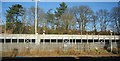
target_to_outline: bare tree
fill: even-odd
[[[31,7],[26,10],[28,10],[27,13],[27,22],[26,23],[29,28],[30,33],[34,33],[35,29],[34,30],[35,26],[35,7]],[[38,12],[37,11],[38,16],[37,14],[37,19],[38,23],[37,21],[38,32],[40,29],[40,27],[43,27],[43,23],[45,19],[45,14],[43,10],[43,8],[42,10],[39,6],[37,10]],[[39,31],[38,33],[40,33]]]
[[[85,31],[86,31],[86,27],[87,21],[88,23],[93,12],[89,6],[80,6],[78,7],[73,7],[73,12],[76,19],[79,25],[79,30],[82,31],[81,33]]]
[[[26,31],[25,33],[34,33],[35,29],[34,30],[35,26],[34,28],[35,18],[35,7],[32,6],[32,7],[26,9],[26,13],[27,17],[26,18],[26,23],[25,21],[26,25],[26,29],[25,27]]]
[[[71,26],[74,26],[70,24],[74,23],[73,18],[73,13],[72,13],[70,8],[67,8],[64,14],[61,15],[61,18],[63,22],[62,25],[62,29],[63,27],[67,34],[68,32],[69,31]]]
[[[113,27],[116,32],[117,31],[120,35],[120,7],[113,7],[111,11],[111,19],[112,17],[111,22],[112,22],[111,26],[115,26]],[[115,30],[115,29],[116,29],[117,30]]]
[[[91,19],[92,25],[92,29],[94,33],[95,35],[97,31],[97,30],[96,26],[97,28],[97,16],[94,14],[93,14]]]
[[[53,30],[54,28],[55,23],[54,25],[55,21],[54,23],[55,17],[53,16],[56,16],[52,13],[52,9],[48,10],[48,11],[46,15],[46,18],[49,25],[47,25],[52,27]]]
[[[97,20],[99,21],[101,31],[106,31],[107,30],[107,26],[108,26],[110,20],[109,15],[109,14],[108,10],[104,9],[100,9],[100,10],[96,12],[97,16]]]

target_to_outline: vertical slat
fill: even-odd
[[[58,37],[56,40],[56,45],[58,42]]]
[[[99,43],[100,39],[99,34],[98,36],[98,42],[100,45],[100,41]]]
[[[87,45],[88,43],[88,34],[87,36]]]
[[[10,40],[12,45],[12,38]]]
[[[51,47],[53,47],[53,44],[51,44],[51,37],[49,37],[50,41],[50,44],[47,44],[51,46],[47,46],[51,49],[48,50],[52,50]]]
[[[95,43],[93,35],[92,34],[93,43],[92,45],[94,49],[95,46],[94,45]]]
[[[115,34],[114,34],[115,46],[117,44],[116,41]]]
[[[105,44],[105,36],[104,38],[104,46]]]
[[[43,44],[45,44],[45,36],[43,36]]]
[[[24,45],[25,43],[25,38],[24,40]]]
[[[76,36],[75,38],[75,45],[76,43]]]
[[[88,40],[88,33],[87,36],[87,45],[88,45],[87,49],[89,52],[89,45],[90,47]]]
[[[72,41],[72,46],[73,44],[73,35],[71,39]]]
[[[62,36],[62,44],[64,44],[64,38]]]
[[[34,40],[36,41],[34,42],[39,41],[40,44],[41,42],[41,37]]]
[[[6,38],[4,38],[4,45],[6,42]]]
[[[19,43],[19,39],[17,37],[17,45]]]
[[[81,43],[79,43],[81,46],[81,52],[83,48],[83,43],[82,36],[81,34]],[[78,46],[78,45],[77,44],[77,46]]]
[[[59,44],[60,48],[62,48],[63,45],[64,46],[64,40],[62,36],[62,43],[61,42],[60,45]],[[61,46],[60,46],[61,44],[62,44],[62,46]]]
[[[68,37],[69,39],[68,39],[70,44],[71,44],[70,40],[70,37]]]
[[[82,36],[81,34],[81,45],[83,43]]]
[[[72,40],[71,46],[73,46],[73,37],[71,37],[71,42]]]
[[[49,37],[50,41],[50,45],[51,43],[51,37]]]
[[[32,44],[32,39],[30,39],[30,44]]]

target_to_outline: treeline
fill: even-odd
[[[44,31],[47,34],[110,34],[111,31],[114,31],[111,33],[120,34],[120,7],[118,6],[111,8],[113,9],[109,11],[105,9],[101,9],[95,12],[88,6],[83,5],[71,7],[71,8],[66,5],[67,4],[63,2],[55,9],[57,10],[50,9],[46,12],[44,12],[44,10],[42,8],[38,7],[37,12],[38,10],[37,21],[37,31],[39,34],[43,34]],[[23,6],[19,4],[15,4],[10,7],[9,8],[6,12],[6,33],[21,34],[34,34],[35,32],[35,7],[27,8],[21,7]],[[5,27],[3,25],[3,33]]]

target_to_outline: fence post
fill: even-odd
[[[39,45],[40,41],[39,43],[38,34],[37,32],[35,35],[35,40],[36,38],[35,43],[35,44]]]
[[[112,32],[111,30],[111,35],[110,39],[111,43],[111,53],[112,51],[112,46],[113,48],[112,43]]]

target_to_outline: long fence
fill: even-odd
[[[114,35],[38,35],[24,34],[20,35],[16,34],[2,34],[4,35],[0,35],[1,42],[3,51],[11,51],[16,48],[20,50],[18,51],[22,51],[26,49],[27,48],[29,48],[31,50],[39,50],[43,51],[46,50],[44,51],[60,50],[66,50],[73,49],[79,51],[88,51],[94,49],[96,49],[105,48],[105,47],[113,49],[114,48],[120,48],[120,36]]]

